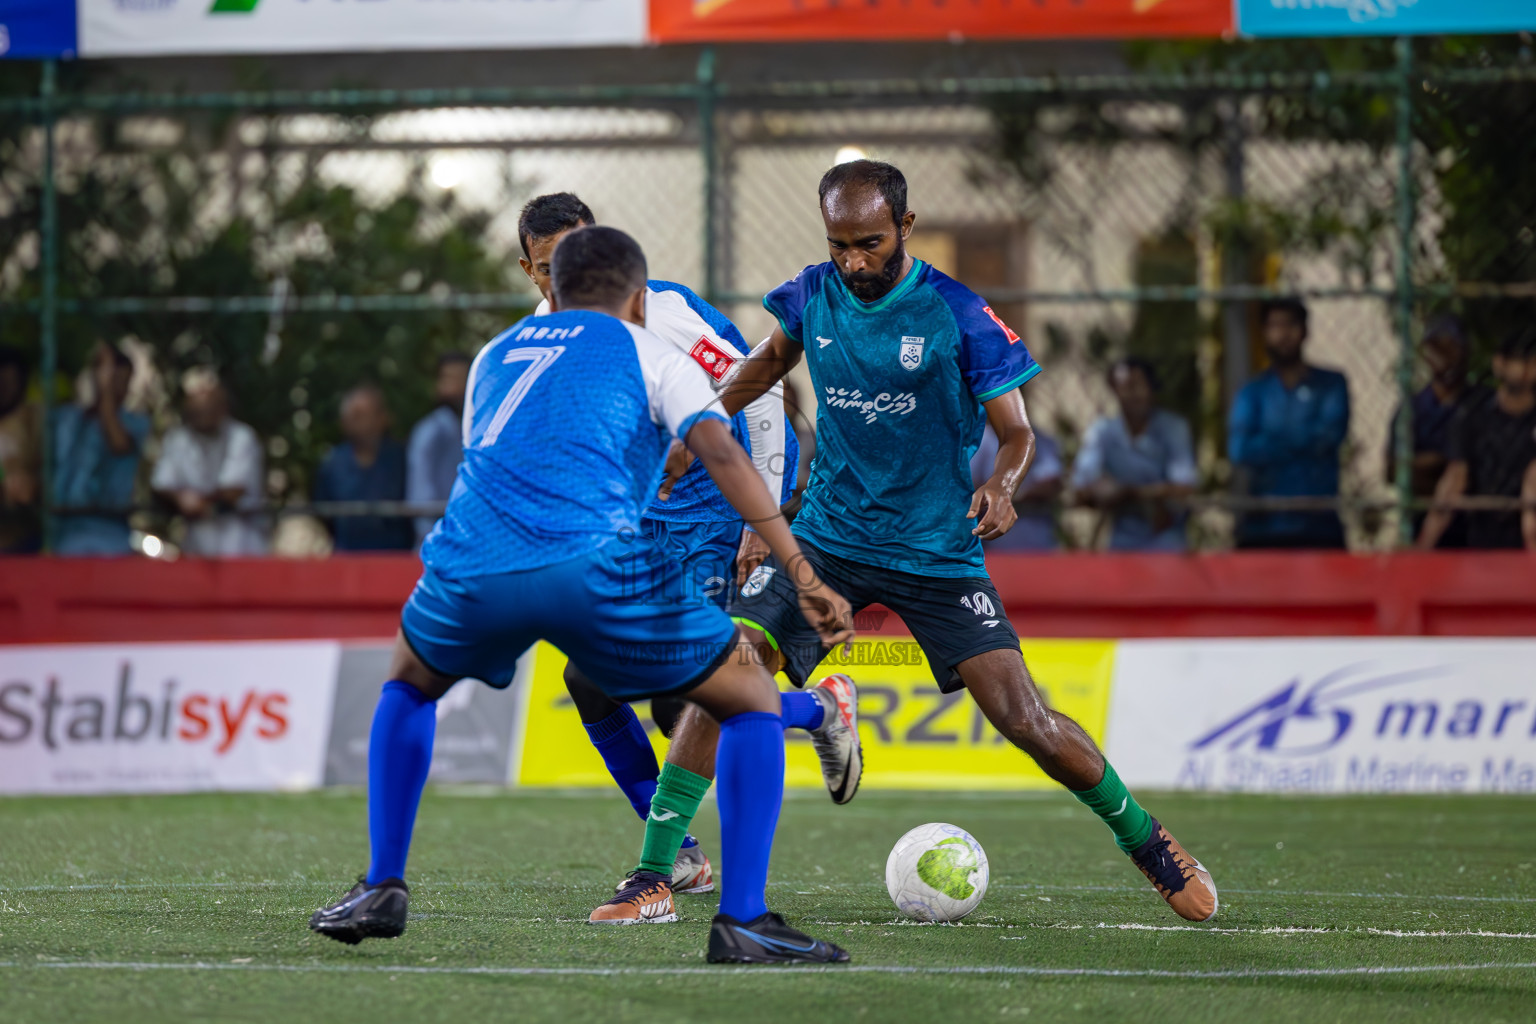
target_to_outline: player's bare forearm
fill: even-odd
[[[705,419],[694,425],[685,439],[686,445],[702,463],[721,493],[768,546],[772,553],[786,564],[800,555],[799,546],[790,533],[787,522],[746,453],[732,435],[726,423],[715,419]]]
[[[803,354],[802,346],[786,334],[781,327],[776,327],[771,335],[754,349],[749,358],[729,380],[721,393],[725,416],[731,417],[771,390],[799,361]]]
[[[1456,460],[1449,465],[1436,488],[1431,509],[1425,520],[1418,542],[1418,547],[1423,550],[1432,550],[1453,520],[1454,510],[1449,505],[1465,493],[1468,482],[1468,463]]]
[[[971,533],[985,541],[1005,535],[1017,520],[1014,497],[1034,458],[1036,449],[1035,437],[1028,420],[1021,392],[1016,389],[986,402],[984,406],[990,423],[1000,442],[993,475],[974,493],[967,517],[979,520]]]
[[[848,645],[854,637],[852,613],[847,601],[820,580],[791,533],[787,521],[742,447],[735,440],[725,422],[710,417],[693,425],[684,441],[704,465],[718,489],[751,526],[781,564],[797,590],[802,613],[827,646]]]

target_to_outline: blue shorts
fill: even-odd
[[[687,598],[695,603],[713,602],[724,610],[734,590],[735,563],[743,531],[742,521],[687,523],[644,518],[642,522],[642,533],[656,544],[668,558],[676,561],[685,569],[682,579]]]
[[[679,695],[704,681],[722,664],[734,646],[736,626],[714,601],[689,600],[684,562],[647,536],[615,540],[585,555],[538,569],[451,580],[427,567],[402,611],[402,634],[425,666],[444,676],[476,678],[501,689],[512,682],[518,658],[540,638],[556,646],[610,697],[625,702],[656,696]]]

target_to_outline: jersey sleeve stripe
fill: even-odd
[[[762,304],[764,309],[773,315],[779,326],[787,337],[796,342],[800,342],[801,338],[795,332],[791,331],[778,311],[769,303],[768,297],[765,297]]]
[[[677,436],[679,440],[683,440],[694,426],[702,420],[707,419],[715,419],[729,426],[731,422],[718,412],[713,410],[702,410],[687,417],[680,423]]]
[[[1017,388],[1028,382],[1041,372],[1042,368],[1040,364],[1036,363],[1029,367],[1013,381],[989,390],[976,396],[977,400],[983,403]]]

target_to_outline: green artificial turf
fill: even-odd
[[[784,806],[769,901],[795,924],[847,947],[861,971],[707,967],[702,954],[715,896],[679,897],[679,924],[597,929],[584,920],[637,855],[641,826],[618,794],[430,791],[420,812],[411,866],[413,920],[405,937],[348,948],[306,931],[308,913],[343,892],[366,863],[365,807],[358,792],[0,800],[0,1013],[4,1022],[221,1020],[532,1021],[1038,1020],[1299,1021],[1536,1020],[1536,802],[1514,797],[1302,799],[1145,794],[1143,801],[1213,873],[1222,894],[1218,921],[1193,927],[1175,917],[1112,844],[1109,833],[1066,795],[863,794],[846,808],[798,793]],[[992,887],[976,912],[959,926],[919,926],[899,919],[883,888],[883,864],[892,842],[911,826],[939,819],[970,829],[990,854]],[[710,806],[696,829],[711,853],[718,848]]]

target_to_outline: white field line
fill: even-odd
[[[341,883],[331,880],[292,879],[288,880],[93,883],[16,886],[0,886],[0,893],[64,893],[93,891],[263,889],[314,886],[340,890]],[[1337,899],[1424,900],[1442,902],[1464,902],[1530,904],[1536,903],[1536,896],[1485,896],[1390,892],[1348,892],[1220,887],[1221,893],[1279,897],[1311,897]],[[1120,886],[993,884],[991,889],[1075,893],[1119,892],[1152,895],[1152,890],[1145,886]],[[419,882],[413,884],[413,891],[438,893],[460,889],[484,889],[511,890],[518,887],[506,883],[480,880],[460,882]],[[815,880],[791,881],[773,880],[768,885],[775,888],[789,887],[813,892],[824,886],[822,891],[872,888],[885,889],[884,882],[846,883],[833,885]],[[572,884],[536,886],[546,891],[587,890],[588,886]]]
[[[1152,925],[1139,923],[1057,924],[1004,924],[985,922],[923,922],[907,919],[895,919],[886,921],[813,919],[809,923],[822,926],[841,927],[923,927],[1043,931],[1113,930],[1148,932],[1187,932],[1220,935],[1257,935],[1280,936],[1307,935],[1361,935],[1403,938],[1462,938],[1469,937],[1536,940],[1536,932],[1500,932],[1484,930],[1405,930],[1368,927],[1318,927],[1276,926],[1256,928],[1228,927],[1206,927],[1198,925]],[[1000,936],[1004,939],[1023,940],[1026,936]]]
[[[543,967],[515,966],[452,967],[345,965],[256,964],[252,963],[71,961],[26,963],[0,961],[0,968],[34,970],[52,969],[146,971],[245,971],[283,973],[418,975],[566,976],[701,976],[752,973],[764,978],[784,979],[805,973],[915,975],[1000,975],[1005,976],[1134,978],[1181,980],[1212,980],[1399,975],[1536,969],[1536,962],[1366,966],[1339,968],[1292,968],[1185,971],[1152,969],[1062,968],[1003,965],[950,966],[861,965],[773,968],[733,966],[652,968]]]

